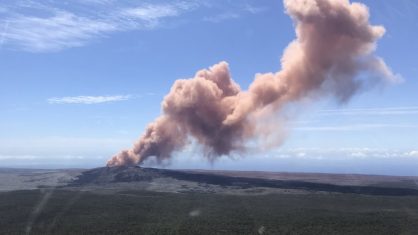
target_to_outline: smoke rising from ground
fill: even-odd
[[[159,162],[169,158],[174,151],[182,149],[188,142],[191,136],[204,148],[206,155],[211,157],[225,155],[235,151],[243,151],[248,140],[267,133],[271,128],[257,128],[263,123],[258,122],[260,114],[267,115],[280,113],[286,105],[293,104],[304,99],[317,99],[323,96],[333,96],[340,102],[346,102],[361,89],[377,83],[397,80],[382,59],[373,54],[377,41],[385,32],[384,27],[370,25],[368,9],[365,5],[358,3],[351,3],[347,0],[283,0],[287,14],[293,19],[296,29],[296,39],[287,46],[281,59],[281,70],[275,73],[257,74],[248,90],[243,90],[232,80],[227,62],[221,62],[209,68],[197,72],[194,78],[177,80],[162,102],[162,115],[149,125],[141,138],[134,144],[133,148],[121,152],[108,161],[108,166],[130,165],[139,164],[151,156],[155,157]]]

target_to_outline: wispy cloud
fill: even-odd
[[[1,49],[5,41],[7,30],[8,32],[9,23],[7,20],[4,24],[3,30],[1,31],[0,38],[0,49]]]
[[[298,131],[315,131],[313,132],[322,131],[360,131],[376,129],[387,128],[405,128],[409,129],[414,128],[412,129],[418,128],[418,125],[399,124],[379,123],[363,123],[363,124],[341,125],[337,125],[315,126],[306,126],[296,127],[295,129]]]
[[[99,155],[90,153],[86,154],[74,155],[64,154],[60,154],[52,156],[23,154],[24,155],[6,155],[0,153],[0,164],[2,167],[23,168],[51,169],[60,168],[87,168],[103,166],[106,161],[108,157],[107,155]]]
[[[190,4],[173,2],[162,4],[147,4],[122,6],[112,4],[112,6],[100,8],[101,10],[97,12],[91,10],[77,11],[77,12],[66,9],[53,6],[34,4],[28,4],[24,5],[25,9],[33,10],[34,14],[21,13],[16,10],[16,6],[5,16],[0,16],[0,21],[6,28],[0,36],[0,42],[11,46],[15,48],[33,52],[45,52],[56,51],[67,48],[83,46],[92,39],[106,36],[113,32],[134,30],[151,29],[156,28],[162,24],[162,20],[169,17],[179,16],[185,12],[190,10],[196,5]],[[111,4],[113,1],[90,1],[89,4]]]
[[[180,10],[177,6],[173,5],[145,5],[145,6],[127,9],[124,10],[120,13],[125,16],[135,18],[147,21],[154,21],[164,17],[177,16],[180,14]]]
[[[9,29],[4,36],[6,43],[11,43],[25,50],[37,52],[44,51],[54,51],[70,47],[75,47],[83,45],[90,39],[105,32],[116,30],[116,26],[108,22],[102,22],[78,16],[68,12],[56,12],[54,15],[48,18],[44,18],[20,15],[14,18],[9,19],[10,25]]]
[[[110,4],[114,2],[116,0],[77,0],[79,1],[86,4],[93,4],[91,5],[98,4]]]
[[[415,23],[417,18],[416,11],[417,9],[418,11],[418,5],[417,1],[413,0],[403,0],[401,1],[397,1],[396,4],[391,4],[391,2],[389,1],[379,1],[375,3],[377,3],[374,7],[374,12],[379,16],[383,18],[381,19],[388,22],[392,22],[396,20],[402,19],[403,22],[408,21],[414,22]]]
[[[317,115],[324,116],[345,115],[356,115],[354,116],[363,115],[370,115],[368,116],[375,115],[401,115],[418,114],[418,106],[410,106],[406,107],[395,107],[373,108],[369,108],[347,109],[332,109],[320,110],[317,114]]]
[[[414,157],[418,157],[418,150],[414,150],[409,152],[408,151],[407,156]]]
[[[52,160],[49,158],[44,157],[46,156],[30,155],[4,155],[0,154],[0,161],[11,160],[46,160]],[[56,157],[61,160],[78,160],[86,158],[84,157],[86,156],[76,155],[64,155]]]
[[[106,37],[116,32],[123,32],[137,30],[145,30],[156,29],[167,24],[172,24],[174,19],[180,17],[186,13],[202,7],[215,8],[214,15],[203,16],[203,20],[215,23],[231,19],[236,19],[249,14],[258,14],[266,9],[246,4],[228,4],[223,1],[217,1],[217,4],[203,0],[181,0],[161,2],[156,3],[151,1],[132,2],[109,0],[95,0],[75,1],[71,6],[59,1],[38,2],[29,0],[12,2],[0,7],[0,25],[5,25],[0,35],[0,44],[14,49],[35,52],[54,52],[69,48],[83,46],[96,39]]]
[[[235,19],[239,18],[241,16],[238,13],[230,12],[226,13],[220,14],[213,16],[209,16],[204,18],[204,21],[215,23],[218,23],[226,20]]]
[[[0,155],[7,156],[15,156],[19,155],[24,156],[40,156],[45,157],[64,156],[69,154],[74,156],[85,155],[102,155],[109,156],[120,149],[128,147],[131,143],[131,139],[126,136],[122,138],[116,137],[100,137],[54,136],[46,136],[48,137],[26,138],[0,138]]]
[[[368,148],[348,147],[346,148],[302,148],[282,149],[278,150],[270,156],[266,157],[279,158],[289,158],[310,159],[314,160],[341,159],[390,159],[413,158],[418,158],[418,150],[403,150],[395,149],[373,148]]]
[[[257,7],[249,4],[245,4],[242,9],[247,12],[248,12],[252,14],[256,14],[266,11],[267,9],[263,7]]]
[[[237,19],[242,17],[246,14],[257,14],[262,12],[266,10],[266,9],[261,7],[257,7],[247,4],[244,5],[239,7],[239,8],[225,12],[215,15],[204,17],[204,19],[203,20],[208,22],[215,23],[219,23],[224,21],[227,20]]]
[[[130,95],[117,95],[113,96],[82,96],[62,97],[56,97],[50,98],[46,101],[51,104],[95,104],[106,103],[110,102],[123,101],[131,99],[133,97]]]

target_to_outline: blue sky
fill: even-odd
[[[284,12],[282,2],[278,0],[253,0],[227,1],[223,0],[151,1],[80,0],[62,1],[0,0],[0,167],[92,167],[104,165],[108,158],[123,148],[129,148],[143,131],[147,124],[160,114],[160,101],[176,79],[192,77],[197,70],[208,67],[222,60],[228,61],[234,79],[244,88],[248,87],[256,73],[279,71],[281,53],[295,36],[292,22]],[[175,155],[170,167],[179,168],[198,168],[336,172],[409,175],[418,172],[418,71],[418,4],[415,0],[384,1],[362,1],[369,6],[372,23],[384,25],[387,32],[378,43],[377,54],[383,57],[392,70],[403,78],[404,82],[388,87],[379,87],[356,96],[349,104],[341,106],[326,98],[306,107],[293,118],[285,143],[277,148],[249,153],[244,156],[225,157],[212,164],[208,163],[193,146]]]

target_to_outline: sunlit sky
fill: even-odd
[[[240,0],[150,1],[82,0],[62,1],[0,0],[0,167],[62,168],[69,167],[92,167],[103,166],[108,158],[123,148],[128,148],[140,136],[147,124],[160,114],[160,102],[176,79],[193,77],[196,71],[224,60],[229,63],[234,80],[244,89],[250,84],[256,73],[279,71],[281,53],[295,37],[292,20],[285,14],[281,0]],[[300,112],[292,116],[285,143],[275,148],[251,151],[241,156],[225,157],[209,164],[193,146],[176,154],[168,167],[190,168],[325,172],[412,175],[418,175],[418,43],[418,2],[414,0],[384,1],[362,1],[369,7],[372,24],[384,25],[387,32],[378,43],[377,53],[404,81],[398,84],[364,91],[342,107],[327,97],[299,108]]]

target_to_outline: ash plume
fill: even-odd
[[[285,12],[293,19],[297,38],[289,44],[281,58],[281,70],[274,73],[256,74],[254,81],[247,90],[243,90],[232,80],[227,62],[221,62],[209,68],[197,72],[194,78],[177,80],[162,102],[162,115],[149,125],[145,132],[132,148],[121,152],[108,161],[107,166],[133,165],[140,164],[152,155],[159,161],[169,158],[174,151],[182,149],[189,141],[190,136],[203,146],[207,156],[212,157],[226,155],[236,151],[244,151],[246,142],[265,133],[270,128],[260,128],[259,116],[264,115],[280,114],[287,105],[294,105],[305,99],[317,99],[324,96],[332,96],[342,103],[347,102],[351,97],[362,89],[378,83],[396,81],[397,79],[381,58],[373,54],[377,40],[385,34],[384,26],[370,25],[368,7],[359,3],[351,3],[347,0],[284,0]]]

